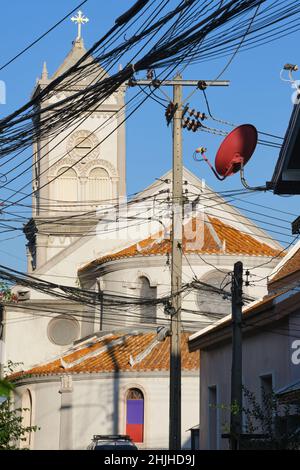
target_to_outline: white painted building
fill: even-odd
[[[37,422],[41,430],[30,435],[30,447],[34,449],[85,449],[91,441],[92,436],[96,434],[130,434],[137,439],[138,448],[159,449],[168,449],[169,375],[168,369],[169,357],[169,339],[158,341],[156,333],[139,332],[131,330],[126,332],[97,334],[84,341],[80,341],[62,356],[28,371],[16,381],[20,399],[16,404],[21,405],[30,404],[32,422]],[[199,363],[197,354],[191,355],[187,349],[187,334],[181,344],[183,348],[182,421],[182,444],[184,448],[190,448],[190,434],[188,430],[198,417],[198,402],[194,403],[194,397],[198,394],[199,380]],[[136,426],[128,420],[128,408],[133,403],[128,403],[134,391],[137,404],[142,404],[141,422]]]
[[[256,403],[264,407],[266,393],[275,392],[285,403],[296,404],[299,408],[291,408],[289,419],[283,414],[286,424],[280,429],[299,429],[300,377],[300,347],[299,334],[300,300],[299,288],[300,278],[300,242],[298,242],[282,260],[270,275],[268,284],[269,294],[243,310],[242,333],[242,385],[256,397]],[[214,324],[192,335],[189,340],[189,350],[198,354],[201,359],[199,401],[200,413],[200,450],[225,450],[229,448],[228,438],[222,438],[222,434],[228,433],[230,421],[232,348],[232,329],[231,314]],[[246,416],[243,412],[243,433],[246,433]],[[258,426],[262,423],[258,421],[256,433],[267,432]],[[244,406],[251,411],[251,407],[244,396]],[[274,425],[278,417],[274,409]]]
[[[163,176],[126,204],[126,183],[125,128],[123,124],[107,139],[101,143],[120,119],[120,111],[124,104],[125,89],[122,87],[95,110],[55,138],[49,136],[35,145],[33,214],[25,229],[27,240],[28,272],[40,280],[92,290],[100,295],[120,295],[157,300],[170,294],[170,218],[171,172]],[[31,403],[29,421],[42,427],[32,438],[29,446],[34,449],[82,448],[88,444],[94,433],[126,432],[126,403],[131,389],[140,390],[144,401],[144,440],[138,444],[142,447],[168,447],[168,367],[138,369],[127,365],[106,371],[99,352],[97,373],[92,372],[93,361],[87,357],[87,370],[71,373],[59,368],[43,374],[38,367],[51,364],[56,357],[56,366],[67,361],[70,348],[80,348],[84,341],[101,342],[102,335],[115,334],[121,336],[137,331],[143,344],[139,350],[129,349],[126,354],[127,362],[138,353],[146,353],[148,332],[155,333],[158,326],[167,326],[171,319],[163,304],[123,309],[91,307],[20,286],[14,286],[19,302],[5,305],[4,322],[5,360],[23,363],[22,368],[25,372],[34,368],[33,377],[18,378],[18,387],[26,404]],[[229,312],[230,304],[217,290],[226,284],[227,275],[238,257],[248,269],[261,264],[255,273],[264,279],[278,262],[274,258],[281,250],[281,246],[266,233],[229,204],[185,168],[184,185],[186,197],[183,250],[183,281],[185,285],[196,279],[195,288],[186,290],[183,301],[183,327],[186,332],[199,330]],[[183,444],[189,445],[186,430],[198,424],[198,400],[199,376],[195,365],[186,367],[183,377]],[[76,62],[85,51],[82,39],[78,39],[60,68],[50,78],[45,66],[34,93],[46,86],[51,80]],[[52,100],[59,100],[77,90],[63,85]],[[251,297],[259,298],[267,291],[265,286],[251,289]],[[106,73],[99,67],[95,74],[105,77]],[[204,284],[213,285],[217,291],[211,292]],[[76,89],[87,86],[85,81],[76,85]],[[156,342],[152,354],[161,349]],[[102,125],[110,117],[109,125]]]

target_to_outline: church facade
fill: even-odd
[[[126,88],[122,88],[85,116],[81,116],[58,136],[48,137],[35,145],[33,175],[33,215],[24,228],[27,240],[28,273],[39,279],[91,290],[99,295],[108,294],[154,300],[147,304],[121,308],[102,305],[90,306],[18,286],[13,287],[19,303],[6,303],[4,311],[6,360],[22,364],[14,378],[19,392],[15,403],[26,405],[25,421],[42,428],[23,443],[33,449],[85,449],[94,434],[129,434],[140,448],[168,448],[169,390],[169,339],[167,332],[170,321],[170,313],[165,305],[156,301],[170,294],[170,279],[171,173],[164,175],[132,199],[126,201],[126,145],[123,119]],[[199,357],[187,352],[187,339],[189,334],[207,326],[230,311],[230,300],[219,293],[221,287],[228,290],[229,273],[238,258],[249,269],[263,265],[254,272],[262,278],[266,277],[278,262],[275,257],[283,250],[278,243],[185,168],[184,179],[186,202],[183,245],[183,278],[186,291],[183,296],[182,371],[182,442],[185,449],[190,447],[189,429],[199,424]],[[70,53],[55,74],[50,79],[45,65],[34,93],[46,86],[49,81],[73,65],[85,52],[82,38],[77,38]],[[105,76],[106,72],[99,65],[94,75],[59,90],[51,99],[60,100],[77,89]],[[265,295],[266,287],[261,285],[244,292],[252,301]],[[131,423],[131,410],[136,421]]]

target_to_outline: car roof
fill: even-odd
[[[116,434],[114,435],[94,435],[93,437],[93,441],[105,440],[109,441],[122,440],[131,441],[131,439],[129,435],[120,435]]]

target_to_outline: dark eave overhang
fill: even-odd
[[[243,313],[243,337],[260,332],[264,331],[264,327],[268,329],[271,323],[273,328],[287,317],[292,312],[299,309],[300,297],[300,293],[292,294],[293,291],[289,291],[280,295],[272,297],[264,303],[258,303],[257,307],[254,307]],[[232,340],[232,323],[230,317],[228,320],[220,324],[197,336],[197,334],[190,338],[188,344],[190,353],[197,350],[205,350],[219,346]]]
[[[300,99],[299,103],[295,104],[293,109],[288,128],[286,132],[274,173],[271,181],[267,183],[268,189],[274,190],[274,194],[300,194]]]

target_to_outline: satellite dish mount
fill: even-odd
[[[236,128],[231,132],[229,133],[220,146],[215,159],[215,169],[211,164],[205,155],[206,149],[202,147],[197,149],[194,155],[194,160],[199,161],[197,154],[201,154],[201,159],[207,163],[217,178],[221,181],[234,174],[240,171],[241,182],[246,189],[253,190],[266,190],[266,186],[254,187],[249,186],[244,176],[244,168],[252,156],[257,145],[258,135],[256,128],[250,124],[245,124]]]

